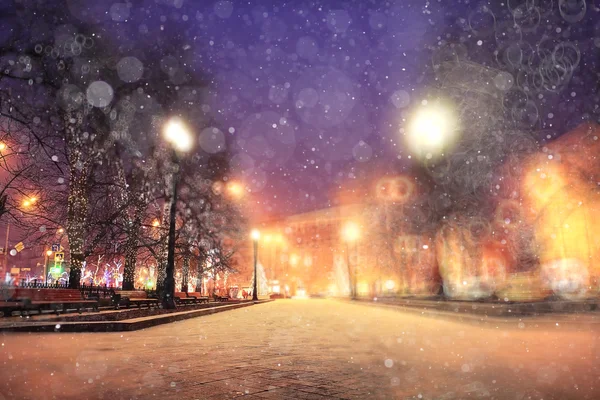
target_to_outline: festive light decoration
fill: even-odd
[[[188,280],[190,268],[190,256],[189,254],[185,254],[183,259],[182,274],[182,291],[188,292]]]

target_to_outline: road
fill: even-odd
[[[587,316],[564,318],[549,316],[539,319],[511,320],[507,322],[462,322],[446,317],[426,316],[398,309],[331,300],[283,300],[128,333],[50,334],[4,334],[0,349],[0,399],[223,399],[239,397],[250,399],[493,399],[600,399],[600,324],[590,322]]]

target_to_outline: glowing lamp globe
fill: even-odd
[[[178,119],[172,119],[167,122],[164,128],[164,136],[167,141],[178,151],[183,152],[188,152],[192,147],[193,143],[193,139],[188,129],[183,122]]]
[[[342,235],[345,241],[350,242],[356,241],[360,236],[360,231],[359,227],[356,223],[352,222],[348,222],[344,227],[342,233]]]
[[[431,159],[442,154],[455,142],[458,129],[458,122],[451,106],[441,104],[433,104],[419,107],[409,119],[407,127],[406,136],[407,144],[411,151],[421,158]]]

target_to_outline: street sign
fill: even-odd
[[[15,250],[16,248],[17,252],[21,252],[25,247],[23,243],[24,242],[20,242],[15,245]]]
[[[60,263],[64,261],[64,253],[62,252],[56,252],[55,255],[55,263],[58,262]]]
[[[60,251],[60,245],[58,244],[52,244],[51,248],[52,252],[54,252],[55,253]]]

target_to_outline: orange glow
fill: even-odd
[[[37,202],[37,198],[35,197],[31,197],[29,198],[24,200],[22,204],[24,208],[25,207],[29,207],[36,203]]]
[[[540,270],[543,284],[557,294],[570,299],[586,297],[591,284],[594,280],[594,290],[598,291],[597,282],[600,275],[600,222],[594,217],[600,210],[600,202],[596,198],[596,187],[584,178],[592,172],[575,170],[564,162],[549,159],[544,153],[532,159],[532,165],[527,171],[523,183],[526,203],[530,211],[529,222],[534,228],[536,245],[539,250]],[[587,168],[593,169],[593,164]]]
[[[6,148],[6,144],[4,142],[0,142],[0,151],[5,150]]]
[[[469,300],[489,297],[499,287],[503,284],[508,263],[501,249],[491,239],[491,231],[484,221],[474,218],[460,217],[444,225],[438,232],[436,239],[436,253],[440,271],[444,284],[444,290],[446,295],[453,298]]]
[[[157,219],[156,219],[152,222],[152,226],[155,227],[161,226],[160,225],[160,221]]]
[[[58,231],[58,233],[62,234],[63,232],[64,234],[64,229],[63,228],[59,228]]]
[[[402,176],[397,176],[392,178],[387,177],[379,180],[376,185],[376,194],[379,199],[386,201],[390,201],[398,203],[403,203],[409,200],[413,194],[415,189],[413,182],[410,181],[408,177]]]
[[[243,185],[238,182],[234,181],[232,181],[228,183],[227,188],[228,191],[232,196],[236,198],[240,198],[242,197],[244,193],[244,189]]]
[[[505,229],[515,229],[520,226],[522,221],[521,214],[521,207],[516,200],[501,200],[496,209],[495,218],[495,222],[501,227]]]
[[[51,256],[53,254],[52,250],[47,250],[46,253],[47,256]]]
[[[360,230],[359,226],[355,223],[351,221],[346,223],[342,231],[342,235],[345,241],[348,242],[353,242],[357,240],[360,236]]]

